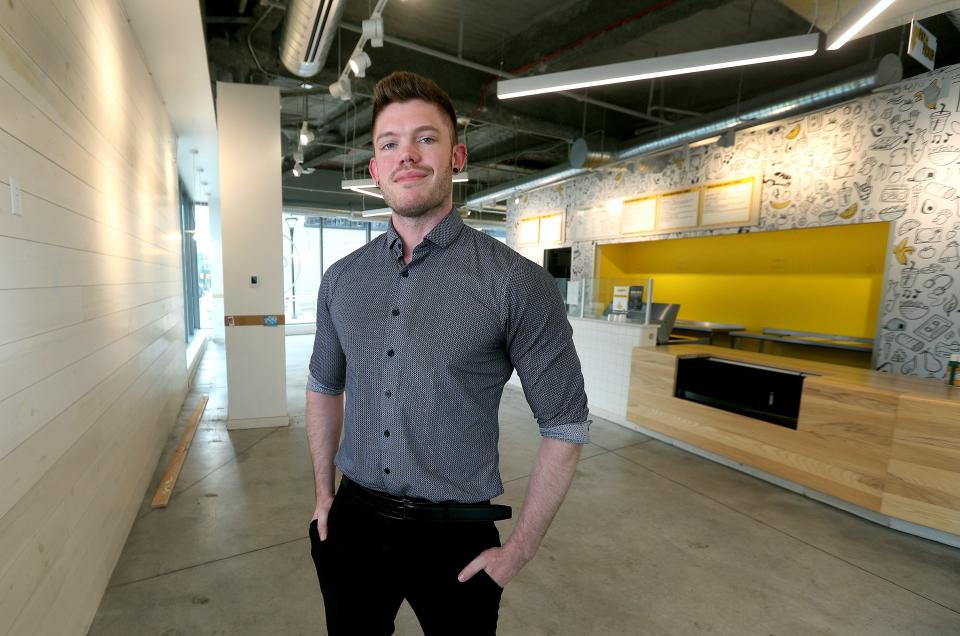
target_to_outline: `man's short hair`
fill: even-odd
[[[457,119],[454,107],[447,93],[432,80],[412,72],[398,71],[386,76],[377,83],[374,90],[372,122],[372,128],[374,128],[378,117],[383,110],[392,103],[402,103],[414,100],[421,100],[437,106],[449,121],[452,135],[452,143],[456,144],[458,139],[457,132]]]

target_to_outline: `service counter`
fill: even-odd
[[[592,413],[622,424],[626,424],[627,404],[633,348],[640,346],[655,346],[657,326],[627,321],[623,322],[608,321],[605,317],[578,317],[570,316],[569,321],[573,330],[573,338],[580,362],[590,409]],[[518,389],[521,385],[515,372],[509,382]]]
[[[585,388],[591,412],[609,419],[621,420],[626,418],[632,354],[634,347],[655,347],[657,326],[628,322],[609,321],[604,318],[580,318],[570,317],[574,342],[580,361],[584,377]]]
[[[889,375],[863,369],[705,345],[635,347],[631,353],[626,421],[687,446],[796,484],[853,506],[847,509],[893,527],[902,519],[901,529],[924,535],[924,531],[902,526],[916,524],[948,535],[930,537],[960,546],[960,444],[960,388],[952,388],[932,380]],[[792,428],[676,396],[678,358],[705,357],[756,367],[779,369],[803,375],[798,415]]]

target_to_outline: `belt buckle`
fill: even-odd
[[[391,519],[404,521],[406,518],[408,499],[404,497],[398,501],[385,497],[379,499],[378,511],[381,515]]]
[[[401,511],[400,520],[407,521],[407,514],[408,510],[415,502],[409,497],[404,496],[399,498],[400,500],[399,506]]]

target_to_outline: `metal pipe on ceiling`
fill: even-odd
[[[764,98],[765,104],[758,99],[708,115],[676,132],[647,138],[616,153],[605,166],[611,165],[674,148],[727,131],[751,127],[839,102],[902,79],[902,65],[898,57],[890,53],[878,61],[874,60],[840,72],[845,76],[841,81],[835,73],[813,83],[805,84],[805,91],[787,97],[784,90]],[[465,202],[466,207],[477,208],[530,191],[562,182],[589,172],[589,168],[576,168],[568,162],[544,172],[531,179],[520,179],[469,197]],[[812,84],[821,84],[819,89]]]
[[[287,10],[280,48],[280,58],[284,66],[293,74],[306,78],[314,76],[323,66],[335,37],[347,0],[291,0]]]

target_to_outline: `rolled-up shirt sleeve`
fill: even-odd
[[[309,365],[309,374],[307,382],[307,390],[336,396],[344,392],[346,363],[344,353],[330,313],[331,298],[336,276],[336,272],[332,266],[323,277],[318,294],[316,317],[316,332],[313,351]]]
[[[504,299],[505,330],[507,350],[511,361],[520,379],[526,399],[538,423],[542,436],[579,444],[589,443],[589,414],[581,368],[572,337],[572,329],[566,315],[565,305],[553,278],[541,267],[530,261],[523,260],[514,271],[507,284]]]

